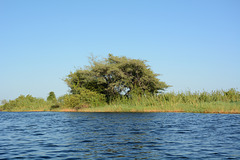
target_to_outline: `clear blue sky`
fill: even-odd
[[[63,95],[69,91],[68,87],[63,80],[70,72],[88,64],[88,57],[92,54],[96,56],[105,57],[110,53],[115,55],[138,59],[147,60],[152,69],[156,73],[162,74],[159,79],[173,86],[166,91],[208,91],[220,89],[240,88],[240,0],[234,0],[117,0],[0,0],[0,100],[7,99],[14,99],[21,95],[31,94],[32,96],[46,98],[50,91],[54,91],[57,97]]]

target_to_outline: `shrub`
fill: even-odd
[[[76,108],[77,109],[91,107],[98,106],[102,104],[105,104],[106,100],[104,95],[98,93],[84,88],[78,88],[77,93],[78,94],[69,94],[64,96],[63,101],[64,106],[72,108]]]
[[[224,91],[224,95],[227,99],[229,101],[238,101],[240,96],[239,97],[239,93],[236,89],[232,88],[227,91]]]
[[[17,109],[21,109],[20,110],[24,108],[26,109],[33,108],[40,108],[48,105],[48,103],[41,98],[37,98],[30,96],[32,95],[23,96],[25,95],[20,95],[19,97],[14,100],[8,100],[10,101],[6,103],[2,106],[2,110],[6,110],[9,111]]]
[[[51,106],[50,110],[60,108],[60,105],[59,104],[55,104]]]
[[[56,103],[57,101],[55,94],[52,90],[50,93],[49,91],[49,96],[47,97],[47,101],[52,101],[50,102]]]

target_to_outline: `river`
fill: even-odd
[[[82,159],[240,159],[240,115],[230,114],[206,114],[184,113],[81,113],[59,112],[0,112],[0,159]]]

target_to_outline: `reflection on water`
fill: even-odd
[[[234,159],[240,159],[240,115],[208,114],[178,113],[62,113],[46,112],[16,113],[0,112],[0,159],[15,159],[19,158],[30,159],[78,159],[82,158],[91,159],[184,159],[208,159],[212,158],[223,159],[233,158]]]

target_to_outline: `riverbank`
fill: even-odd
[[[82,100],[80,95],[66,95],[61,98],[61,97],[54,101],[45,100],[41,98],[35,98],[30,95],[24,96],[20,95],[17,99],[8,101],[4,105],[0,106],[0,111],[15,112],[53,111],[56,112],[179,112],[202,113],[223,113],[240,114],[240,92],[235,89],[231,89],[227,91],[213,91],[209,93],[205,92],[198,92],[190,93],[192,92],[178,93],[165,93],[157,95],[147,94],[134,95],[129,98],[125,96],[119,97],[114,99],[109,103],[100,100],[96,103],[92,103],[86,100]]]
[[[240,114],[240,102],[228,102],[230,103],[222,102],[211,102],[209,103],[203,103],[195,105],[191,104],[182,104],[172,105],[152,106],[139,106],[119,105],[110,105],[102,106],[94,108],[84,108],[76,110],[74,109],[57,109],[54,111],[67,112],[176,112],[197,113],[214,113],[235,114]]]
[[[210,103],[205,102],[204,103],[194,104],[179,104],[155,106],[132,106],[124,104],[122,105],[108,105],[96,107],[82,108],[78,109],[70,108],[58,107],[60,108],[54,108],[54,109],[48,106],[43,107],[39,108],[40,107],[34,108],[14,108],[16,109],[9,111],[12,112],[50,112],[48,111],[55,112],[147,112],[145,113],[152,112],[175,112],[196,113],[211,113],[232,114],[240,114],[240,102],[208,102]]]

